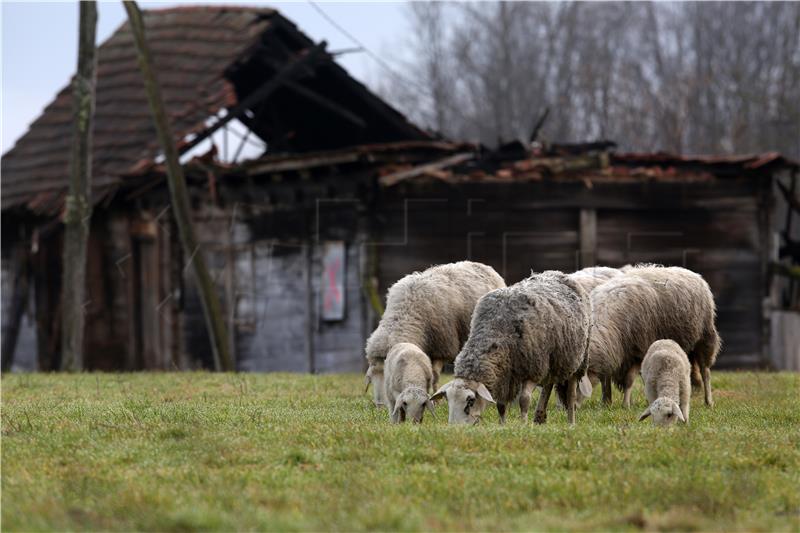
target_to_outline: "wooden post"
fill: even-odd
[[[23,315],[29,303],[29,273],[27,244],[24,239],[17,245],[12,258],[12,294],[6,314],[3,318],[7,320],[2,331],[2,346],[0,350],[2,362],[2,373],[10,370],[12,366]]]
[[[315,347],[315,343],[317,331],[317,327],[316,302],[312,279],[313,259],[313,243],[310,241],[303,246],[304,253],[305,265],[304,278],[306,290],[306,314],[307,336],[306,348],[309,367],[309,373],[316,374]]]
[[[128,17],[136,46],[139,64],[144,80],[144,84],[160,144],[163,151],[167,168],[167,176],[171,197],[172,212],[176,220],[183,249],[192,264],[195,278],[200,295],[205,319],[211,342],[215,370],[234,371],[234,365],[229,348],[228,335],[219,299],[202,253],[196,240],[192,223],[190,206],[183,169],[180,163],[171,128],[152,66],[152,60],[145,36],[145,30],[141,13],[135,1],[123,1]]]
[[[81,371],[84,363],[83,342],[85,316],[84,312],[86,285],[86,267],[87,245],[92,211],[91,200],[91,172],[92,158],[91,141],[95,98],[96,58],[95,44],[97,17],[97,6],[93,0],[79,3],[80,20],[79,25],[78,62],[77,72],[73,82],[73,136],[71,148],[69,193],[66,199],[64,216],[65,230],[63,258],[61,319],[62,323],[61,369],[67,371]]]
[[[580,244],[580,263],[579,268],[584,268],[596,265],[597,245],[597,214],[596,209],[580,209],[580,230],[579,234]]]

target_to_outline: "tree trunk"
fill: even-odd
[[[191,213],[183,170],[174,141],[174,136],[164,106],[159,86],[152,68],[152,60],[145,36],[145,31],[141,13],[135,1],[123,1],[126,10],[136,46],[139,63],[144,80],[145,87],[155,126],[167,167],[167,177],[171,196],[172,212],[174,214],[185,255],[190,258],[201,299],[205,319],[211,342],[215,369],[226,371],[235,370],[228,343],[228,337],[220,302],[203,256],[195,237],[191,217]]]
[[[83,342],[85,317],[84,312],[86,284],[86,257],[92,207],[91,202],[91,143],[94,106],[96,59],[95,46],[97,15],[97,7],[94,1],[80,2],[78,69],[73,82],[73,136],[71,150],[70,177],[69,193],[65,203],[65,230],[62,293],[62,346],[61,369],[67,371],[81,371],[84,363]]]

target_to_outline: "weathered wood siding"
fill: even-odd
[[[360,284],[361,242],[358,232],[358,217],[349,205],[285,212],[261,206],[238,205],[235,209],[206,209],[196,215],[197,228],[228,319],[238,369],[244,371],[332,372],[359,371],[363,363],[364,321],[363,297]],[[322,283],[322,245],[326,239],[344,240],[346,247],[345,295],[346,305],[344,320],[322,321],[320,312]],[[183,281],[184,295],[181,315],[184,357],[208,366],[211,356],[200,302],[188,273]]]
[[[596,182],[590,187],[581,182],[538,182],[523,184],[470,183],[454,186],[438,182],[409,183],[385,190],[377,213],[380,292],[383,296],[390,285],[406,274],[436,264],[468,258],[491,265],[501,273],[510,285],[534,271],[553,269],[571,271],[591,263],[617,267],[629,263],[650,262],[687,267],[703,275],[709,283],[718,305],[718,325],[724,344],[719,367],[765,365],[763,309],[765,241],[763,227],[762,183],[755,180],[732,179],[698,183]],[[583,231],[595,231],[596,235],[580,235],[583,209]],[[589,248],[594,243],[594,254]]]
[[[12,371],[36,371],[38,366],[35,312],[35,290],[31,279],[28,280],[27,294],[24,300],[24,309],[18,327],[16,342],[11,348],[11,353],[1,353],[2,358],[13,357],[13,363],[11,367]],[[12,325],[12,301],[14,297],[14,283],[19,275],[27,275],[20,272],[21,265],[14,263],[20,260],[19,246],[27,246],[28,242],[16,242],[9,246],[4,246],[0,259],[0,277],[2,281],[1,294],[2,338],[5,339],[10,333],[9,329]]]

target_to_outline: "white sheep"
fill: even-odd
[[[568,275],[572,279],[581,285],[588,295],[597,287],[610,280],[623,274],[623,270],[615,268],[602,266],[594,266],[581,269]],[[589,391],[600,382],[600,377],[589,371],[587,376],[583,377],[580,384],[581,391]],[[602,380],[603,396],[605,397],[610,394],[612,385],[610,378],[606,377]],[[578,395],[577,405],[580,406],[586,398],[582,393]],[[622,268],[631,268],[629,264]]]
[[[572,279],[580,284],[588,294],[595,288],[603,283],[623,274],[622,270],[614,268],[601,266],[594,266],[579,270],[567,275]]]
[[[689,417],[691,390],[691,366],[686,354],[674,340],[662,339],[654,342],[648,350],[643,360],[641,372],[644,383],[646,397],[650,405],[640,416],[640,421],[652,415],[654,425],[665,426],[670,425],[679,420],[684,423],[688,423]]]
[[[394,423],[405,422],[407,417],[416,423],[421,423],[425,409],[433,412],[433,404],[428,395],[432,385],[433,373],[430,361],[426,354],[415,345],[410,343],[398,343],[391,348],[384,364],[384,386],[390,418]]]
[[[613,278],[595,288],[591,293],[593,324],[589,346],[588,373],[613,382],[624,391],[623,406],[630,407],[632,387],[645,353],[655,340],[667,338],[675,340],[688,355],[690,362],[701,369],[706,405],[713,405],[709,370],[716,360],[721,342],[715,324],[715,302],[708,284],[699,274],[680,267],[664,267],[656,265],[639,265],[624,270],[624,274]],[[611,403],[611,389],[604,387],[604,402]]]
[[[386,401],[382,390],[384,379],[382,365],[391,348],[399,343],[413,343],[432,360],[433,386],[437,386],[440,373],[445,363],[452,362],[468,337],[472,312],[480,297],[492,290],[506,286],[502,278],[491,266],[469,261],[435,266],[406,276],[391,286],[387,295],[387,306],[379,324],[366,343],[366,356],[369,366],[366,377],[368,386],[371,381],[373,388],[373,400],[377,406]]]

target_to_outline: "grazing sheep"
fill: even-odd
[[[489,403],[497,403],[500,418],[504,422],[506,405],[517,397],[524,388],[530,391],[535,383],[543,386],[534,419],[538,423],[545,423],[547,403],[554,384],[567,411],[569,423],[575,423],[576,382],[586,373],[586,354],[591,315],[588,295],[579,284],[559,271],[548,271],[530,277],[514,285],[488,293],[478,302],[472,320],[470,336],[455,361],[455,379],[438,390],[431,399],[447,396],[450,423],[476,423]]]
[[[640,421],[652,415],[653,423],[660,426],[671,425],[677,420],[688,424],[691,392],[691,382],[690,378],[691,368],[687,355],[675,341],[667,339],[662,339],[654,342],[650,347],[643,360],[641,372],[644,383],[647,400],[650,405],[640,416]]]
[[[569,277],[579,283],[588,295],[598,286],[607,281],[623,274],[623,270],[614,268],[601,266],[588,267],[569,274]],[[600,382],[600,378],[589,371],[588,375],[582,378],[581,388],[584,390],[589,390]],[[604,397],[611,392],[611,379],[605,378],[602,383]],[[577,405],[581,405],[586,397],[579,393]],[[622,268],[630,268],[629,264]],[[588,380],[588,383],[584,380]]]
[[[416,345],[409,343],[398,343],[391,348],[384,364],[384,386],[390,418],[394,423],[405,422],[406,418],[410,418],[414,423],[421,423],[425,408],[433,412],[433,405],[428,396],[433,381],[433,373],[430,361],[425,353],[420,350]]]
[[[568,275],[572,279],[579,283],[588,295],[595,288],[601,284],[611,279],[623,274],[623,272],[619,269],[609,267],[598,266],[594,267],[589,267],[579,270]]]
[[[403,277],[389,288],[386,308],[379,325],[369,338],[366,345],[366,355],[369,365],[366,378],[373,386],[373,400],[377,406],[386,398],[382,390],[384,379],[382,365],[390,350],[396,344],[406,342],[415,345],[431,359],[434,390],[438,385],[439,376],[445,363],[453,361],[468,337],[470,321],[474,308],[481,296],[494,289],[506,287],[502,277],[492,268],[481,263],[462,261],[455,263],[436,266]]]
[[[632,385],[646,351],[655,340],[666,338],[673,339],[686,352],[691,363],[701,368],[706,405],[713,405],[710,380],[710,368],[715,362],[721,342],[715,326],[715,303],[708,285],[701,276],[684,268],[649,265],[639,265],[626,270],[624,275],[613,278],[592,291],[593,328],[589,346],[589,373],[613,380],[624,393],[623,405],[629,408]],[[609,387],[603,396],[604,403],[611,403],[611,391]]]
[[[374,364],[369,365],[365,375],[365,394],[368,390],[370,385],[374,382],[373,391],[373,402],[376,407],[381,407],[386,405],[385,397],[385,393],[383,385],[384,361],[375,361]]]

